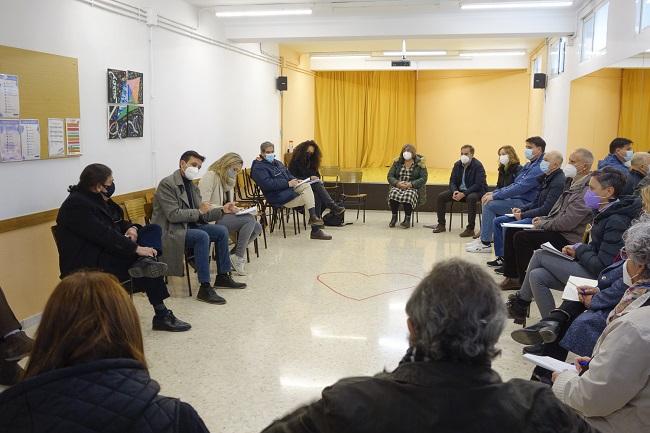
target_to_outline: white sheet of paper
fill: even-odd
[[[512,228],[529,229],[534,228],[536,227],[532,224],[526,224],[506,223],[501,223],[502,227],[507,228]]]
[[[50,158],[65,156],[65,126],[64,119],[60,118],[48,118],[48,153]]]
[[[236,213],[235,215],[240,216],[240,215],[255,214],[257,213],[257,208],[255,207],[249,207],[251,208],[244,209]]]
[[[12,75],[0,74],[0,118],[18,118],[20,113],[19,98],[18,76]]]
[[[562,295],[562,299],[570,301],[579,301],[578,291],[577,288],[582,286],[597,287],[599,281],[575,276],[570,276],[566,283],[565,288]]]
[[[572,261],[576,260],[574,258],[563,253],[552,245],[550,242],[547,242],[541,245],[542,249],[557,255],[568,260]]]
[[[296,186],[296,187],[306,183],[310,182],[310,178],[306,178],[308,179],[301,180]]]
[[[512,218],[514,218],[514,214],[510,213],[506,214],[503,214],[506,216]]]
[[[576,371],[575,366],[571,364],[552,358],[548,356],[541,356],[530,354],[524,354],[523,357],[528,361],[536,365],[546,369],[550,371],[558,372],[569,371]]]
[[[40,124],[38,119],[20,119],[20,127],[22,154],[23,160],[33,160],[40,159]]]
[[[22,156],[20,130],[19,131],[20,121],[16,119],[0,119],[0,161],[5,162],[22,161],[23,157]]]

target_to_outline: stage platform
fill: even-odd
[[[363,173],[362,180],[363,183],[387,183],[387,174],[390,168],[386,167],[384,168],[362,168]],[[427,185],[448,185],[449,181],[449,177],[451,173],[451,169],[444,169],[428,168],[428,178]],[[488,172],[487,177],[488,185],[496,185],[498,177],[498,173],[496,172]]]

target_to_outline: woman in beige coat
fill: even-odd
[[[576,370],[553,374],[553,390],[559,399],[584,415],[589,423],[604,433],[637,433],[650,431],[650,220],[647,216],[633,226],[625,234],[625,252],[624,279],[629,286],[623,297],[608,318],[608,324],[596,345],[592,358],[584,357],[576,358]]]
[[[224,155],[210,166],[207,172],[201,179],[199,183],[199,189],[203,200],[209,202],[214,209],[221,209],[226,204],[235,200],[234,188],[237,176],[243,166],[243,161],[239,154],[230,152]],[[230,233],[237,233],[237,242],[235,247],[231,252],[231,260],[233,268],[237,274],[244,276],[246,259],[245,255],[247,246],[262,233],[262,227],[253,215],[249,214],[241,215],[224,213],[216,223],[226,227]]]

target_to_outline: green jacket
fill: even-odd
[[[423,205],[426,201],[426,186],[428,175],[427,169],[425,163],[425,159],[422,155],[416,154],[412,174],[411,182],[414,188],[418,189],[418,205]],[[399,174],[405,161],[401,155],[400,157],[395,159],[388,173],[387,178],[388,182],[391,186],[395,186],[399,181]]]

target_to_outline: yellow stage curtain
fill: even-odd
[[[646,151],[650,150],[650,70],[640,69],[624,69],[622,77],[621,98],[621,107],[619,121],[619,135],[633,140],[635,151]]]
[[[316,72],[315,83],[315,137],[323,152],[323,165],[350,168],[383,167],[391,164],[403,145],[407,143],[415,144],[415,99],[416,77],[415,71],[385,71],[331,72]]]

